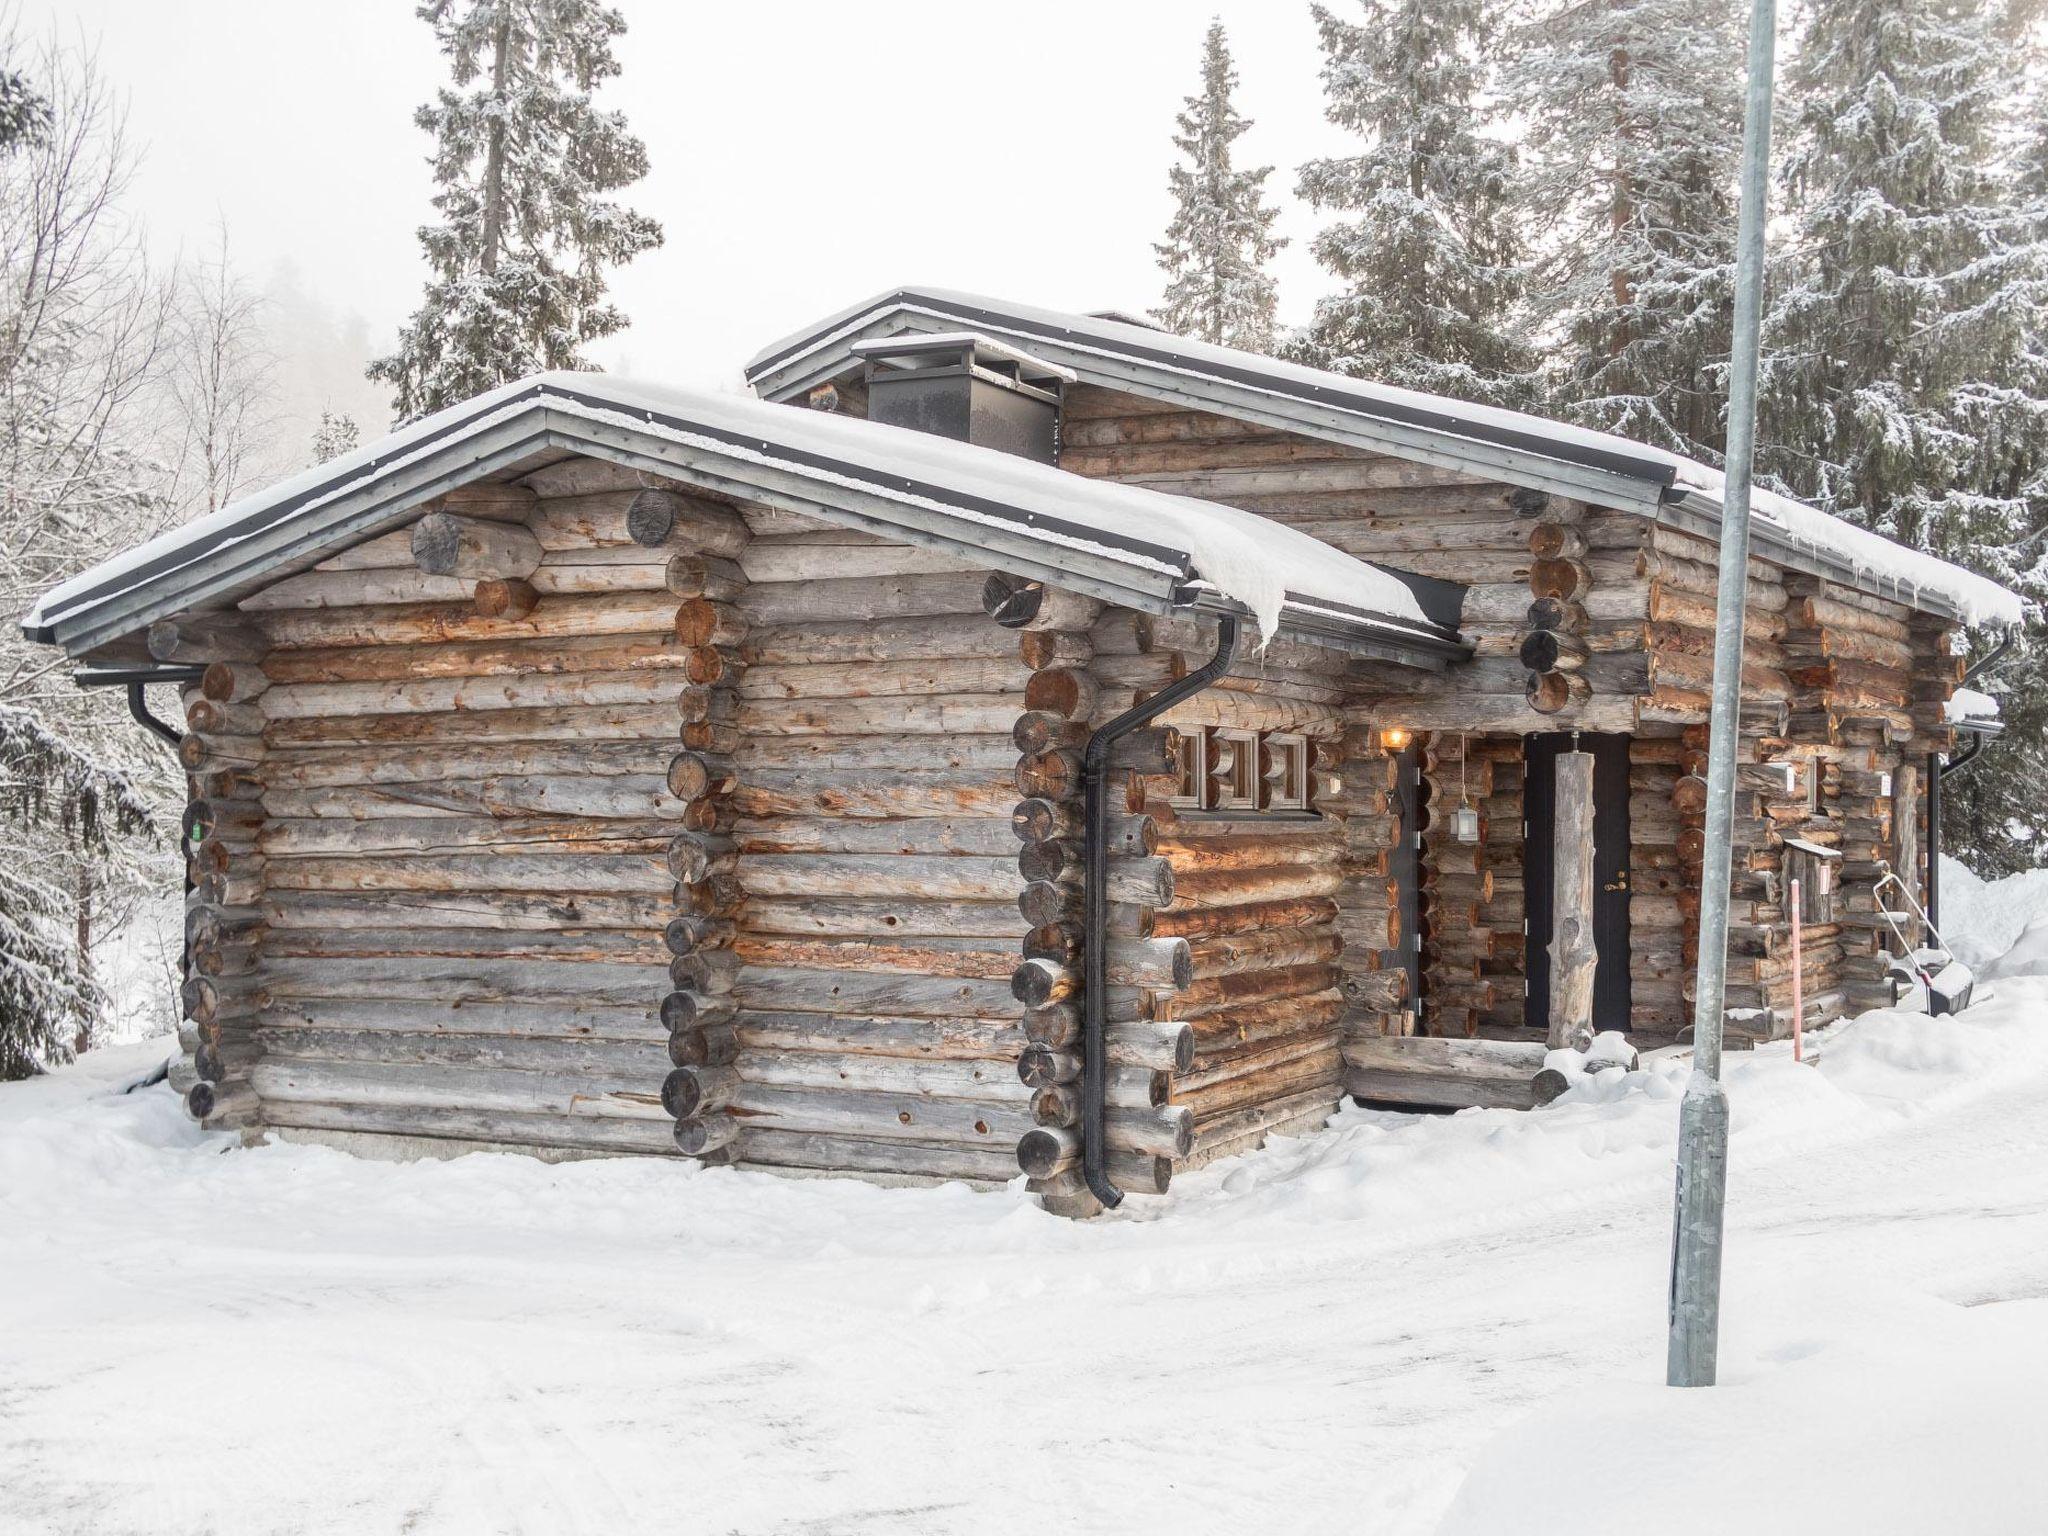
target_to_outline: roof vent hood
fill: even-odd
[[[1061,389],[1076,376],[991,338],[969,332],[914,334],[856,342],[850,350],[866,363],[867,419],[918,430],[1046,463],[1055,462]]]

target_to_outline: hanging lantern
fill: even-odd
[[[1410,741],[1410,734],[1406,729],[1398,727],[1385,727],[1380,734],[1383,748],[1390,752],[1400,752],[1408,746]]]
[[[1480,840],[1480,820],[1478,812],[1468,804],[1462,804],[1452,811],[1450,819],[1452,833],[1457,843],[1474,844]]]

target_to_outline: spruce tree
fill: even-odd
[[[1796,225],[1770,318],[1762,407],[1767,466],[1797,492],[1906,544],[1960,561],[2015,586],[2038,582],[2039,547],[2029,545],[2048,437],[2048,383],[2039,356],[2041,299],[2038,235],[2000,157],[1999,112],[2017,87],[2010,50],[1996,34],[1997,11],[1977,0],[1839,0],[1810,10],[1791,78],[1801,126],[1786,172]]]
[[[360,429],[352,416],[323,409],[312,439],[314,463],[325,463],[358,447],[360,442]]]
[[[1746,8],[1719,0],[1548,0],[1513,33],[1505,87],[1527,126],[1526,173],[1517,180],[1520,217],[1549,235],[1527,308],[1528,333],[1547,355],[1551,408],[1568,419],[1716,463],[1724,446],[1725,363],[1730,343]]]
[[[1290,347],[1291,355],[1314,366],[1468,399],[1516,404],[1526,396],[1530,361],[1508,327],[1522,275],[1516,211],[1512,206],[1514,151],[1484,132],[1487,117],[1479,50],[1489,33],[1489,0],[1360,0],[1360,19],[1345,21],[1323,6],[1312,6],[1324,54],[1325,116],[1367,140],[1358,155],[1312,160],[1299,171],[1298,190],[1314,207],[1355,215],[1324,230],[1313,243],[1317,259],[1343,287],[1318,303],[1312,322]]]
[[[1186,98],[1173,141],[1185,160],[1168,171],[1177,207],[1163,242],[1155,245],[1159,264],[1169,278],[1162,305],[1153,316],[1174,333],[1251,351],[1267,351],[1273,343],[1278,290],[1264,266],[1286,242],[1270,233],[1278,212],[1262,202],[1262,186],[1272,168],[1238,169],[1232,163],[1232,145],[1252,124],[1236,112],[1231,99],[1237,80],[1221,21],[1212,21],[1204,42],[1201,92]]]
[[[626,27],[620,13],[593,0],[428,0],[418,8],[451,61],[452,85],[416,113],[417,124],[434,136],[437,221],[418,233],[432,273],[424,301],[402,331],[397,352],[370,365],[369,375],[396,386],[398,415],[408,421],[534,371],[588,367],[579,348],[625,327],[626,317],[605,299],[605,271],[661,243],[659,224],[603,196],[640,180],[647,171],[646,151],[619,114],[594,107],[592,91],[620,71],[611,45]]]

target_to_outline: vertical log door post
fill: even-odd
[[[1593,1038],[1593,995],[1598,956],[1594,935],[1594,755],[1576,750],[1557,755],[1555,775],[1554,863],[1548,1047],[1587,1050]]]

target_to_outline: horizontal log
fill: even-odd
[[[266,1103],[319,1103],[391,1109],[433,1107],[628,1119],[667,1119],[657,1083],[535,1073],[449,1068],[430,1069],[380,1064],[269,1060],[252,1069],[251,1083]]]
[[[565,893],[531,894],[485,891],[458,893],[320,892],[265,890],[259,910],[262,920],[273,928],[385,927],[408,923],[429,927],[475,927],[532,933],[561,929],[659,930],[666,917],[670,893],[666,890],[643,896]]]
[[[462,517],[446,513],[430,513],[413,524],[409,544],[419,570],[431,576],[458,577],[471,580],[528,577],[541,563],[543,552],[537,539],[526,528],[511,523]]]
[[[342,891],[358,890],[460,892],[473,891],[588,892],[607,895],[651,895],[669,890],[673,883],[662,855],[628,856],[555,854],[493,855],[416,856],[400,860],[377,858],[299,858],[271,860],[264,873],[265,890]]]
[[[861,972],[746,966],[731,995],[741,1009],[777,1012],[841,1012],[882,1016],[959,1015],[998,1019],[1013,1017],[1017,1011],[1007,981],[913,976]]]
[[[580,595],[552,595],[527,614],[481,615],[471,602],[443,600],[392,605],[298,609],[284,607],[250,615],[252,624],[276,647],[340,648],[553,637],[660,633],[670,628],[676,604],[673,595],[659,591],[628,590]]]
[[[513,775],[479,780],[443,779],[419,783],[388,783],[272,789],[265,793],[262,806],[272,818],[349,818],[365,822],[380,818],[485,817],[508,818],[550,816],[624,819],[638,821],[675,818],[679,809],[665,779],[652,775],[616,774],[589,778],[541,775]],[[361,835],[372,842],[386,833],[366,826]],[[345,838],[349,834],[336,827],[336,835]]]
[[[923,698],[930,695],[1020,695],[1010,706],[1013,713],[1023,708],[1021,696],[1032,674],[1017,660],[999,657],[850,663],[788,664],[750,667],[736,687],[741,697],[755,699]]]

